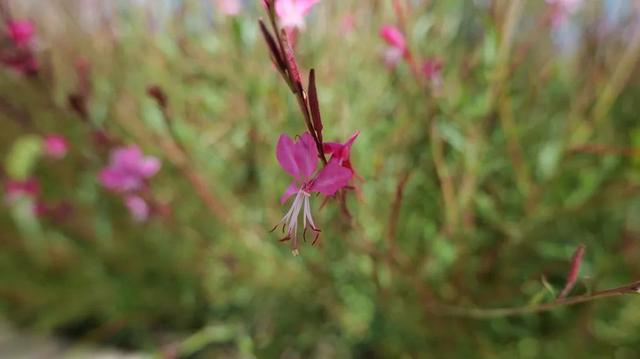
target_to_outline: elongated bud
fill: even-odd
[[[311,69],[309,74],[308,95],[308,103],[312,120],[313,126],[319,140],[322,142],[322,133],[323,127],[319,105],[315,76],[315,70]]]
[[[585,244],[580,244],[575,251],[573,255],[571,263],[571,267],[567,277],[565,286],[561,292],[558,297],[561,298],[565,298],[570,292],[573,288],[578,278],[579,272],[581,265],[585,252]]]
[[[301,89],[301,79],[297,63],[294,52],[289,42],[289,40],[285,31],[283,31],[282,34],[283,43],[286,60],[287,68],[292,81],[296,85],[297,89]]]
[[[262,20],[259,20],[259,26],[264,38],[266,43],[272,60],[277,68],[282,72],[286,71],[286,66],[281,53],[279,49],[275,40],[267,28]]]

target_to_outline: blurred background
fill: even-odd
[[[636,358],[640,356],[640,298],[623,296],[540,313],[510,316],[481,312],[489,308],[533,306],[553,301],[564,286],[574,250],[584,243],[586,250],[572,296],[617,287],[640,279],[640,3],[635,0],[414,0],[321,0],[303,15],[305,26],[296,29],[296,52],[303,77],[315,67],[326,140],[342,142],[359,129],[350,158],[359,176],[342,201],[313,199],[314,219],[323,232],[316,246],[304,242],[297,257],[272,229],[289,208],[278,201],[291,180],[275,159],[275,145],[281,132],[293,137],[306,130],[294,97],[272,64],[256,20],[266,17],[261,1],[174,0],[3,0],[0,57],[0,171],[3,193],[0,208],[0,323],[0,357],[13,358],[98,357],[97,351],[77,351],[79,347],[108,348],[123,356],[177,358],[552,358],[581,357]],[[392,25],[406,38],[405,53],[398,54],[380,30]],[[57,343],[48,351],[37,350],[41,341]]]

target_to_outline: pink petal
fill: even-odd
[[[387,25],[382,27],[380,31],[380,35],[387,44],[391,46],[404,52],[406,51],[406,41],[404,35],[398,28],[394,26]]]
[[[129,210],[132,217],[136,222],[143,222],[147,220],[149,215],[150,210],[148,205],[145,200],[138,196],[130,196],[125,199],[125,205]]]
[[[288,187],[280,199],[280,203],[283,204],[293,195],[297,193],[299,189],[294,180]]]
[[[331,142],[326,142],[324,143],[323,144],[323,149],[326,154],[335,154],[341,152],[343,145],[339,143]]]
[[[308,132],[304,132],[300,137],[296,145],[297,149],[294,155],[301,175],[305,178],[310,178],[316,170],[318,159],[318,151],[312,136]]]
[[[142,153],[138,146],[132,144],[131,146],[119,148],[113,151],[110,160],[110,164],[115,167],[124,167],[128,168],[135,167],[135,164],[141,161],[143,157]]]
[[[7,23],[8,31],[10,35],[12,40],[16,46],[23,46],[29,44],[31,41],[35,32],[34,26],[30,21],[26,20],[14,20]]]
[[[101,170],[98,175],[98,178],[100,182],[104,187],[109,189],[113,189],[118,186],[120,182],[118,174],[110,168],[108,167]]]
[[[144,158],[139,165],[139,171],[141,176],[147,178],[153,177],[160,169],[161,165],[160,161],[154,157],[150,156]]]
[[[298,0],[296,4],[299,10],[302,14],[304,16],[306,16],[310,11],[313,6],[317,4],[321,0]]]
[[[300,170],[297,163],[295,154],[296,150],[296,145],[292,139],[288,136],[286,134],[282,134],[279,138],[276,149],[276,156],[279,163],[284,170],[288,173],[295,178],[300,178]]]
[[[52,134],[44,137],[43,140],[43,145],[45,154],[50,157],[55,159],[59,159],[63,158],[66,154],[68,150],[68,141],[64,137],[59,135]]]
[[[339,190],[347,186],[350,179],[352,178],[353,174],[350,170],[341,166],[335,161],[330,161],[318,175],[311,187],[311,191],[319,192],[327,196],[330,196],[334,194]]]

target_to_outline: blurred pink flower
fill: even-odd
[[[144,222],[148,219],[150,210],[148,205],[146,201],[139,196],[133,195],[125,198],[125,205],[128,209],[132,217],[135,222]]]
[[[276,13],[280,19],[281,24],[283,28],[291,30],[292,29],[305,29],[305,16],[310,12],[311,8],[321,0],[275,0],[275,9]]]
[[[551,8],[551,22],[552,26],[557,27],[561,25],[568,20],[569,16],[576,12],[583,3],[583,0],[546,0],[546,2]]]
[[[433,80],[437,79],[441,77],[443,66],[443,61],[437,58],[431,58],[424,61],[422,68],[422,72],[427,80]]]
[[[379,33],[381,37],[388,45],[383,54],[383,59],[386,66],[393,69],[402,59],[408,55],[408,49],[406,44],[406,40],[404,35],[396,26],[386,25],[381,28]]]
[[[20,47],[29,45],[33,39],[35,29],[31,21],[27,20],[10,20],[7,25],[7,30],[9,34],[10,38],[14,45]]]
[[[406,41],[404,34],[396,27],[389,25],[384,25],[380,30],[380,35],[385,42],[391,47],[395,48],[399,50],[403,53],[407,52]]]
[[[30,178],[23,180],[16,180],[10,179],[6,181],[4,185],[5,196],[5,200],[8,204],[14,202],[21,197],[25,197],[33,199],[37,198],[40,194],[41,190],[40,184],[38,180],[34,178]]]
[[[347,13],[342,17],[341,22],[341,28],[343,32],[348,33],[349,33],[355,30],[356,24],[356,18],[354,14],[352,13]]]
[[[121,193],[136,191],[143,187],[146,179],[153,177],[159,170],[161,166],[160,162],[157,158],[149,156],[144,156],[140,149],[135,145],[118,148],[112,152],[109,165],[100,171],[99,178],[103,186],[113,191]]]
[[[223,14],[229,16],[233,16],[237,15],[241,12],[242,8],[242,4],[241,0],[216,0],[216,6],[219,11]]]
[[[352,166],[350,159],[350,153],[353,143],[359,135],[359,131],[357,131],[344,143],[325,142],[323,145],[324,152],[331,155],[331,161],[335,161],[342,167],[346,168],[356,175],[356,173]]]
[[[312,217],[310,203],[311,193],[317,192],[327,196],[332,196],[340,189],[346,187],[353,175],[352,171],[340,165],[338,160],[332,160],[321,170],[316,174],[318,158],[318,151],[313,138],[309,133],[305,132],[295,142],[285,134],[281,135],[278,142],[276,152],[277,159],[283,169],[294,178],[280,200],[283,205],[291,197],[295,194],[295,198],[290,209],[276,227],[282,224],[287,235],[282,240],[292,240],[292,246],[294,254],[298,253],[297,231],[299,214],[303,210],[303,236],[306,232],[308,222],[310,229],[318,235],[320,231],[316,226]]]
[[[68,142],[63,136],[52,134],[43,137],[43,147],[45,155],[51,158],[56,159],[61,159],[65,157],[68,151]]]

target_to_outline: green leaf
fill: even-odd
[[[15,141],[6,158],[6,166],[8,174],[13,178],[18,179],[24,179],[30,176],[38,160],[42,153],[42,146],[40,138],[34,135],[28,135],[19,138]]]

